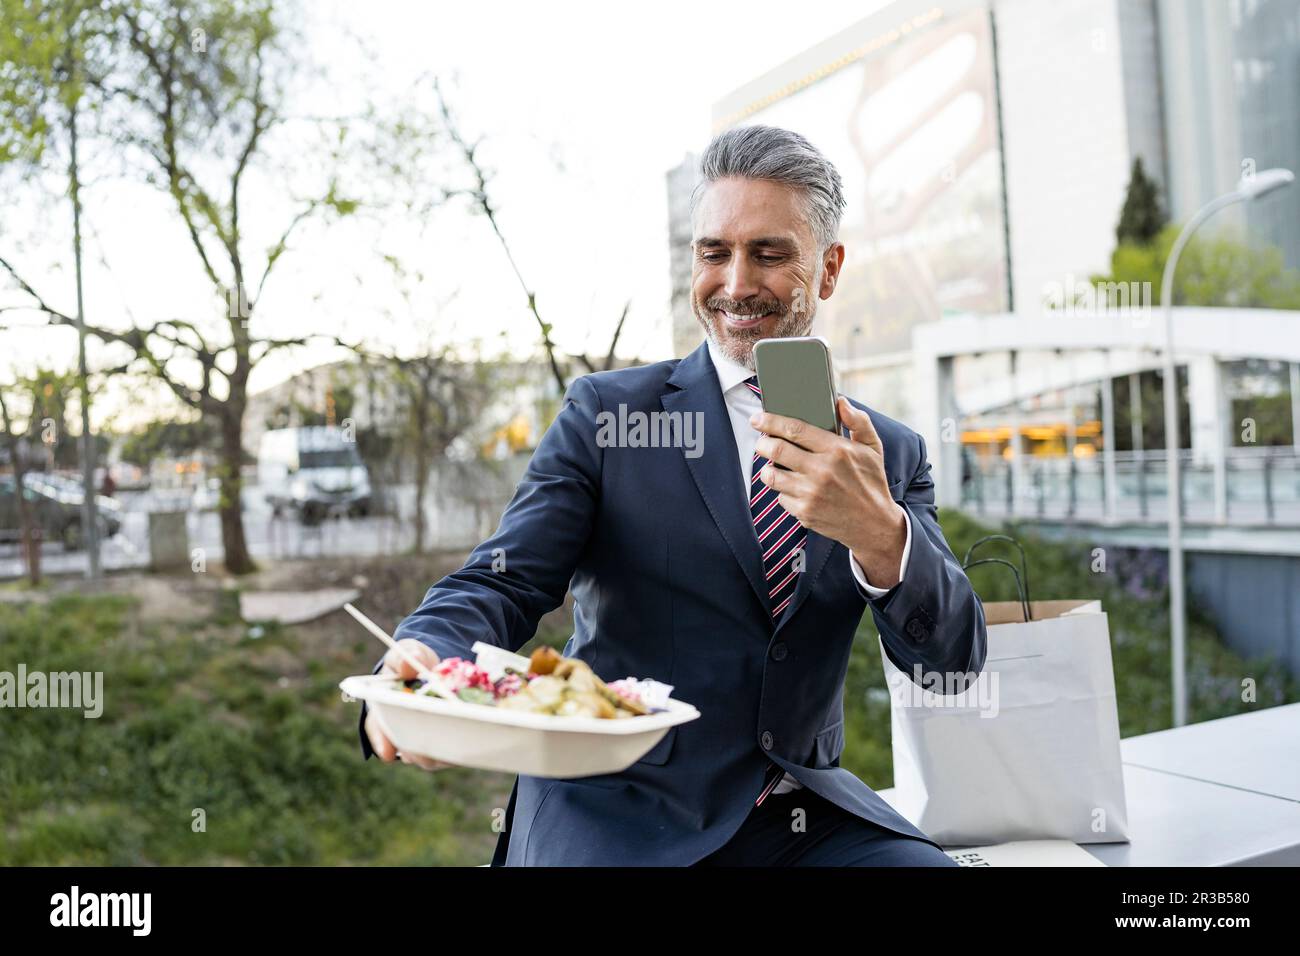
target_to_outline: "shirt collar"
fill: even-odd
[[[724,395],[733,388],[755,375],[753,371],[729,358],[718,349],[710,337],[707,341],[708,352],[715,368],[722,392]]]

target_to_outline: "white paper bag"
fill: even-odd
[[[890,695],[895,794],[892,802],[899,812],[942,846],[968,846],[1043,839],[1064,839],[1079,843],[1126,842],[1127,818],[1119,745],[1119,731],[1107,619],[1098,601],[1032,602],[1032,620],[1026,623],[1020,602],[985,604],[988,649],[985,667],[977,681],[962,694],[933,694],[916,685],[881,652]]]

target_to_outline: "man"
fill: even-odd
[[[702,717],[673,729],[639,761],[620,774],[565,780],[518,777],[493,863],[512,865],[955,865],[940,849],[838,762],[844,739],[842,694],[850,650],[864,607],[871,608],[886,653],[906,674],[939,672],[963,685],[983,668],[986,642],[982,607],[940,532],[924,442],[906,426],[840,397],[841,436],[762,411],[751,348],[760,339],[808,334],[818,300],[832,296],[846,253],[836,234],[844,203],[838,172],[803,136],[755,125],[726,132],[711,142],[702,160],[702,182],[693,199],[693,306],[707,340],[685,359],[584,376],[569,386],[561,411],[542,439],[496,533],[472,552],[463,568],[439,581],[395,635],[429,664],[449,656],[469,657],[476,639],[516,650],[533,636],[539,619],[573,591],[575,632],[564,649],[608,680],[630,675],[664,681]],[[635,413],[680,413],[704,424],[700,447],[621,447],[601,437],[602,419]],[[375,719],[363,712],[362,751],[434,769],[426,758],[397,754]],[[408,677],[414,671],[391,653],[383,665]]]

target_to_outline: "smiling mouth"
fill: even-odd
[[[774,313],[768,312],[756,314],[739,314],[720,309],[714,309],[715,313],[723,319],[726,325],[732,328],[745,329],[756,327]]]

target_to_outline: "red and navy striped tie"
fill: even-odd
[[[751,468],[751,480],[749,488],[751,513],[761,549],[773,620],[778,621],[793,597],[797,581],[794,556],[804,547],[807,537],[805,528],[779,504],[778,494],[761,482],[760,471],[770,462],[755,452]],[[771,764],[766,781],[754,805],[759,806],[785,776],[779,766]],[[761,398],[762,394],[755,375],[743,383]]]
[[[755,453],[751,467],[750,498],[750,509],[761,551],[773,620],[778,621],[794,595],[799,571],[796,567],[795,555],[803,549],[807,539],[806,531],[794,516],[789,514],[780,503],[778,493],[765,485],[760,478],[761,469],[768,464],[768,459]],[[760,399],[762,394],[755,376],[744,382]]]

